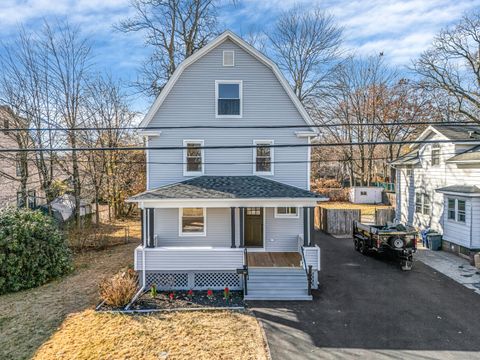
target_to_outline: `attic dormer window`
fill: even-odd
[[[431,165],[434,166],[438,166],[440,163],[440,147],[438,144],[434,144],[433,146],[432,144],[431,157]]]
[[[233,67],[234,65],[234,51],[232,50],[227,50],[223,51],[223,66],[229,67]]]
[[[242,117],[242,81],[232,80],[216,80],[216,117],[237,118]]]

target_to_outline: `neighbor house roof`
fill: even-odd
[[[445,193],[449,193],[470,194],[480,194],[480,188],[474,185],[450,185],[452,186],[448,186],[436,189],[437,192]]]
[[[480,162],[480,146],[476,146],[456,155],[448,159],[447,162],[456,163],[475,163]]]
[[[397,165],[414,165],[418,164],[420,160],[419,161],[418,151],[416,150],[411,152],[410,152],[400,157],[394,161],[390,163],[390,164],[394,166]]]
[[[272,70],[278,80],[306,123],[313,126],[314,124],[307,112],[294,92],[286,79],[278,67],[274,62],[231,31],[227,30],[220,35],[205,46],[186,59],[178,66],[173,74],[149,110],[147,114],[139,126],[141,128],[149,127],[148,125],[186,68],[226,40],[230,40],[263,63]],[[315,136],[319,131],[314,127],[310,128]]]
[[[326,200],[327,198],[309,191],[268,179],[256,176],[200,176],[180,182],[168,185],[152,190],[147,191],[131,197],[128,201],[135,202],[147,200],[197,199],[291,199],[306,198],[322,200]]]

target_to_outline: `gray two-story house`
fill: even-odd
[[[162,289],[244,289],[246,299],[278,299],[311,300],[307,278],[311,280],[311,287],[317,287],[320,264],[320,249],[312,244],[314,208],[318,201],[327,200],[310,192],[310,140],[318,135],[307,113],[276,65],[268,58],[228,30],[183,62],[177,69],[150,109],[140,126],[147,143],[147,191],[132,197],[127,201],[136,202],[142,210],[142,224],[143,244],[135,250],[135,268],[140,274],[141,282],[146,289],[153,284]]]

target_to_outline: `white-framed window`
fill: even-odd
[[[253,149],[253,173],[263,175],[274,175],[274,148],[268,146],[274,144],[274,140],[254,140],[252,144],[256,145]]]
[[[424,193],[415,193],[415,212],[418,214],[429,215],[427,216],[431,215],[431,203],[429,195],[428,195]]]
[[[440,165],[440,145],[438,144],[433,144],[431,150],[431,164],[432,166],[436,166]]]
[[[276,207],[275,210],[275,215],[274,213],[275,218],[298,218],[299,216],[298,208],[296,207]]]
[[[447,214],[448,220],[450,220],[465,223],[466,221],[466,201],[461,199],[453,198],[447,198]]]
[[[206,236],[206,208],[200,207],[195,208],[179,208],[179,236]]]
[[[203,151],[204,141],[202,140],[183,140],[183,145],[184,149],[183,154],[183,172],[184,176],[195,176],[204,174],[204,149]]]
[[[410,167],[409,166],[406,170],[406,176],[409,180],[412,177],[413,173],[413,169]]]
[[[233,67],[234,65],[234,50],[224,50],[223,53],[223,66],[228,67]]]
[[[215,100],[216,118],[242,118],[242,91],[242,80],[215,80]]]

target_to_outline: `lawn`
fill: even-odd
[[[320,207],[332,209],[360,209],[362,214],[363,215],[375,215],[375,209],[380,209],[391,208],[391,205],[373,204],[355,204],[348,202],[335,202],[323,202],[318,206]]]
[[[195,359],[239,359],[267,359],[262,333],[255,317],[247,314],[224,311],[220,312],[185,312],[149,315],[129,315],[96,313],[90,309],[68,317],[57,332],[38,350],[34,357],[35,360],[66,359]]]
[[[100,251],[86,251],[75,254],[75,271],[70,275],[37,288],[11,294],[0,296],[0,359],[88,359],[162,359],[163,354],[169,353],[168,359],[265,359],[265,351],[259,327],[255,318],[245,314],[225,312],[213,313],[173,313],[165,315],[143,316],[130,316],[99,314],[92,310],[98,302],[98,284],[100,280],[115,273],[133,263],[133,251],[139,241],[138,221],[130,227],[131,242],[106,248]],[[123,243],[124,231],[116,231],[119,240],[112,243]]]

